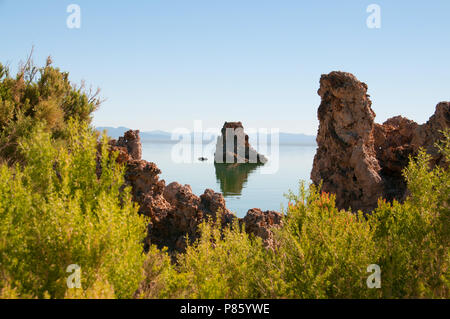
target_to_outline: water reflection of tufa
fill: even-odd
[[[215,169],[216,178],[220,185],[221,191],[225,197],[240,196],[242,193],[242,189],[244,188],[250,174],[256,170],[262,164],[255,164],[249,163],[241,164],[233,163],[235,164],[218,163],[214,163]]]

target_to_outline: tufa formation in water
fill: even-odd
[[[225,122],[217,141],[215,156],[215,163],[225,163],[229,164],[238,163],[243,163],[264,164],[267,162],[267,158],[263,155],[259,154],[255,149],[253,149],[249,143],[249,137],[245,132],[241,122]]]

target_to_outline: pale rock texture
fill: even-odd
[[[372,133],[375,114],[371,108],[371,102],[367,93],[367,85],[358,81],[351,73],[334,72],[321,76],[319,93],[322,99],[318,112],[318,116],[320,124],[317,139],[318,147],[314,162],[311,178],[317,185],[323,179],[323,191],[337,194],[336,203],[338,207],[367,210],[375,203],[382,189],[382,181],[379,175],[380,167],[375,152]]]

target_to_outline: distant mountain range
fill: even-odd
[[[285,145],[309,145],[313,146],[316,145],[316,136],[308,135],[297,133],[285,133],[279,132],[279,143]],[[174,143],[178,142],[171,139],[172,133],[159,130],[155,130],[153,131],[141,131],[140,135],[142,142],[149,142],[170,143]],[[123,136],[125,132],[129,130],[129,128],[123,127],[98,127],[95,129],[101,132],[106,130],[108,135],[113,138],[117,139],[118,137]],[[268,141],[270,144],[270,137]]]

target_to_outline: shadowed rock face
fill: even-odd
[[[225,163],[229,164],[236,163],[244,163],[263,164],[267,162],[267,158],[265,156],[258,153],[249,145],[249,137],[245,132],[241,122],[225,122],[225,123],[221,131],[221,136],[218,137],[215,154],[215,163]]]
[[[198,225],[209,218],[216,220],[217,212],[221,212],[221,226],[229,225],[237,217],[227,209],[223,195],[208,189],[199,197],[192,193],[191,187],[174,182],[166,186],[164,180],[158,180],[161,172],[155,164],[141,159],[141,147],[139,135],[139,131],[129,131],[125,133],[125,137],[110,141],[111,149],[119,152],[118,162],[126,165],[125,179],[127,184],[131,186],[133,199],[139,206],[139,213],[149,217],[148,233],[145,243],[146,250],[150,244],[154,244],[161,248],[168,247],[170,251],[183,252],[186,248],[186,235],[192,241],[198,238]],[[258,210],[261,217],[257,219],[248,219],[249,225],[249,231],[255,235],[263,236],[265,242],[269,245],[273,242],[267,239],[272,235],[270,229],[276,222],[261,222],[267,214],[270,221],[281,221],[281,214],[276,212],[262,212]],[[251,224],[255,220],[258,224]],[[280,218],[275,218],[276,213]]]
[[[351,73],[337,72],[332,72],[327,75],[322,75],[318,92],[321,98],[321,103],[318,110],[319,126],[317,138],[318,148],[315,156],[311,177],[314,183],[318,184],[323,180],[323,191],[336,193],[336,203],[339,208],[357,210],[369,212],[376,207],[378,198],[403,200],[406,195],[406,184],[401,173],[408,162],[409,155],[415,155],[420,147],[424,147],[433,157],[432,165],[439,164],[442,159],[433,144],[442,138],[440,131],[450,126],[450,102],[443,102],[438,104],[435,113],[426,124],[420,125],[415,122],[399,116],[390,119],[381,125],[374,123],[375,114],[372,110],[366,84],[359,81]]]

